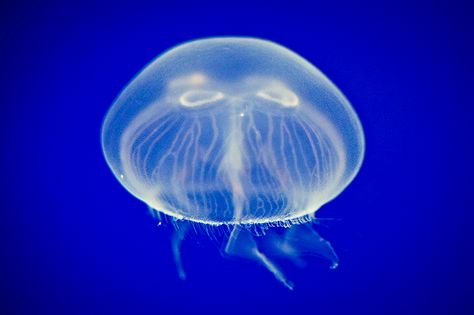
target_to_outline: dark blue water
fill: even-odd
[[[304,314],[474,314],[474,254],[473,141],[474,129],[472,89],[474,18],[471,8],[461,2],[395,1],[373,6],[366,3],[300,4],[292,0],[285,3],[252,1],[229,4],[225,2],[190,4],[182,3],[88,3],[68,4],[49,2],[13,2],[2,4],[0,20],[1,42],[0,145],[0,245],[0,314]],[[344,193],[317,213],[322,217],[338,219],[326,221],[318,230],[331,241],[342,260],[338,269],[330,271],[327,262],[312,258],[304,270],[287,266],[296,291],[288,291],[260,266],[237,260],[222,260],[214,243],[203,236],[188,239],[183,246],[183,260],[189,276],[185,283],[178,279],[169,247],[169,231],[158,227],[144,205],[123,189],[106,166],[100,147],[100,127],[104,114],[120,90],[148,62],[165,49],[191,39],[218,35],[241,35],[267,38],[290,48],[314,63],[336,83],[352,102],[365,128],[367,145],[366,159],[358,176]]]

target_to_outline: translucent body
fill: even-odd
[[[172,216],[209,224],[248,224],[296,220],[314,212],[341,192],[353,178],[361,165],[364,149],[364,140],[361,125],[351,105],[337,88],[315,67],[299,56],[285,48],[271,42],[248,38],[213,38],[186,43],[167,52],[148,65],[126,88],[117,99],[108,113],[103,126],[102,137],[104,154],[115,175],[128,190],[151,207]]]
[[[331,245],[314,230],[311,221],[319,208],[339,194],[350,182],[359,170],[364,154],[364,137],[358,117],[345,97],[319,70],[301,57],[283,47],[269,41],[247,38],[212,38],[185,43],[161,55],[137,75],[122,92],[108,112],[102,128],[102,144],[105,157],[114,174],[127,190],[147,204],[156,214],[163,213],[174,218],[176,230],[171,242],[180,279],[185,277],[180,248],[191,221],[209,225],[226,225],[232,232],[223,240],[222,255],[253,260],[263,265],[285,286],[292,290],[293,286],[273,260],[285,257],[301,266],[303,255],[318,255],[331,261],[331,267],[336,268],[339,260]],[[274,225],[287,228],[283,233],[267,230]]]

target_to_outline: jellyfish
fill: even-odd
[[[180,277],[185,278],[180,249],[190,226],[225,227],[230,233],[222,233],[222,255],[255,261],[270,271],[283,284],[292,290],[293,285],[276,261],[287,258],[299,264],[307,254],[329,259],[331,268],[337,267],[339,260],[330,243],[321,237],[314,227],[317,210],[341,193],[359,171],[364,155],[365,143],[361,124],[349,101],[323,73],[305,59],[281,45],[262,39],[238,37],[195,39],[170,49],[148,64],[124,89],[116,99],[103,120],[101,140],[105,159],[118,180],[132,195],[141,200],[156,214],[171,219],[176,230],[171,240],[173,251]],[[278,228],[282,229],[281,234],[273,231]]]

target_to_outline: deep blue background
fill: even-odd
[[[107,3],[19,2],[3,3],[0,9],[1,50],[0,115],[0,245],[0,314],[254,314],[474,314],[474,235],[473,64],[474,14],[466,2],[396,1],[373,5],[356,1],[303,4],[296,1],[243,2],[230,4],[223,0],[215,3],[139,3]],[[106,166],[100,147],[100,126],[107,109],[121,89],[147,63],[164,50],[186,40],[218,35],[244,35],[271,39],[299,53],[325,72],[351,100],[365,128],[367,144],[366,159],[359,175],[342,195],[319,211],[320,216],[341,219],[321,228],[321,233],[332,242],[342,259],[339,269],[329,270],[326,262],[312,259],[307,269],[290,271],[297,289],[290,293],[259,265],[221,258],[213,243],[199,236],[200,245],[189,239],[184,245],[184,258],[189,277],[185,282],[178,281],[168,244],[168,230],[156,227],[145,206],[123,189]]]

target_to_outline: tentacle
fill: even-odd
[[[303,265],[302,256],[318,256],[326,259],[331,262],[330,268],[333,269],[337,268],[339,261],[338,257],[330,243],[319,235],[314,229],[311,223],[307,223],[305,224],[299,224],[292,226],[282,235],[270,234],[265,237],[263,241],[266,246],[273,254],[289,258],[299,266]]]
[[[186,274],[183,266],[181,254],[181,245],[184,238],[189,228],[190,223],[186,222],[182,222],[179,225],[175,224],[175,228],[172,235],[171,239],[171,243],[172,251],[174,258],[179,278],[182,280],[186,280]]]
[[[258,248],[257,243],[249,230],[238,226],[235,226],[232,231],[228,241],[224,250],[225,255],[229,256],[257,261],[269,270],[275,277],[278,280],[289,289],[293,291],[293,285],[286,277],[280,269],[263,253]]]
[[[167,218],[163,216],[165,215],[160,214],[162,213],[156,210],[152,207],[149,204],[148,206],[148,210],[150,214],[156,221],[156,225],[159,227],[163,225],[164,219],[165,218]]]

